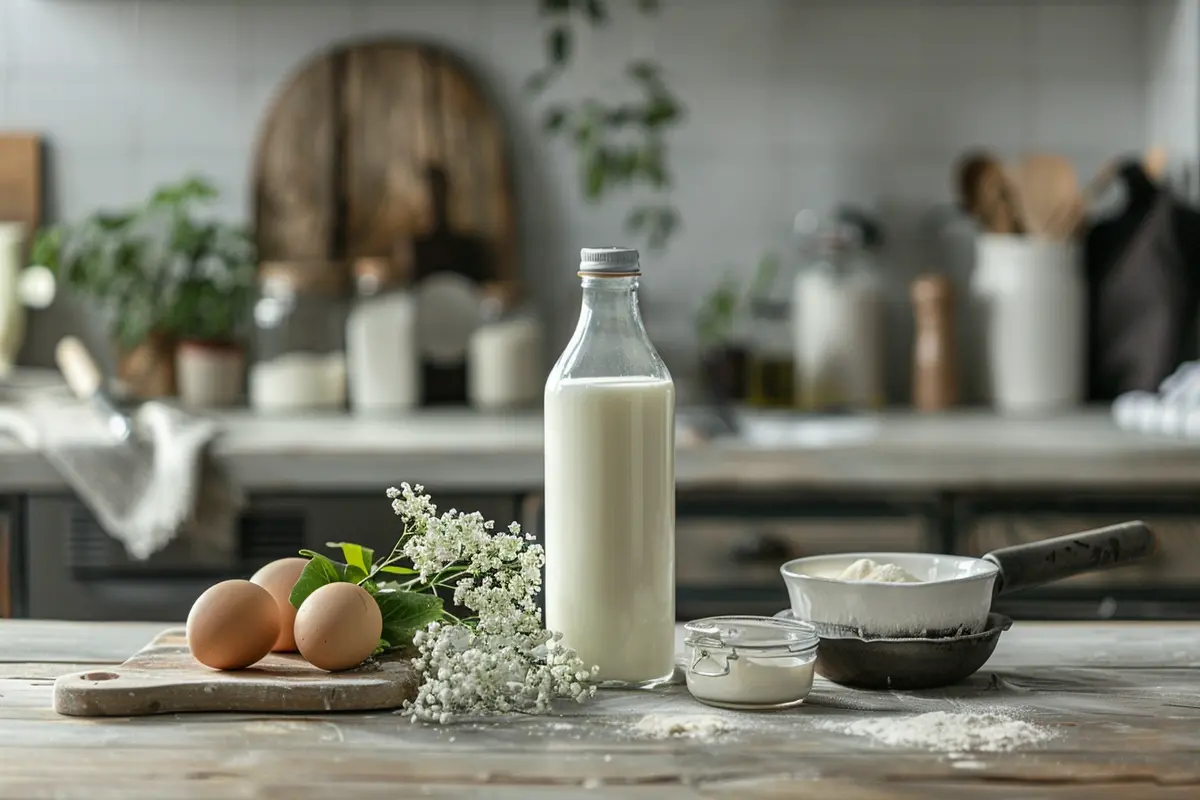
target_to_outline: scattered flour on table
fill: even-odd
[[[886,583],[914,583],[922,581],[897,565],[890,563],[880,563],[868,558],[862,558],[855,561],[847,567],[839,575],[837,579],[843,581],[877,582]]]
[[[938,711],[918,715],[888,716],[879,718],[844,721],[829,720],[816,723],[819,729],[842,734],[867,737],[880,744],[895,747],[954,753],[973,752],[1006,752],[1052,739],[1056,733],[1049,728],[994,712],[976,712],[954,713]]]
[[[633,732],[641,737],[655,739],[685,738],[699,740],[711,740],[736,728],[729,720],[715,715],[699,714],[649,714],[640,719],[633,727]]]

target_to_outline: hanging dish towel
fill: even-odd
[[[40,451],[91,511],[106,532],[121,542],[132,559],[145,560],[179,537],[185,540],[196,564],[228,562],[236,547],[236,519],[245,502],[245,495],[207,454],[208,447],[220,430],[216,422],[159,401],[146,402],[132,416],[134,435],[121,442],[114,437],[104,419],[91,404],[75,399],[63,386],[31,392],[0,413],[0,426],[8,429],[30,448]]]
[[[1151,181],[1140,165],[1131,162],[1122,166],[1118,175],[1126,194],[1125,208],[1116,216],[1098,221],[1089,229],[1085,242],[1085,259],[1089,290],[1089,400],[1110,401],[1127,392],[1152,393],[1183,362],[1196,357],[1196,319],[1200,309],[1200,215]]]

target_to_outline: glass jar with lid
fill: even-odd
[[[818,634],[812,625],[794,620],[754,616],[718,616],[696,620],[685,624],[686,680],[689,691],[697,701],[713,706],[744,710],[769,710],[793,707],[803,702],[811,691],[819,642]]]
[[[875,256],[882,237],[874,221],[854,208],[843,208],[825,219],[810,211],[801,211],[796,218],[795,228],[800,259],[793,283],[792,324],[796,396],[799,407],[804,411],[863,410],[880,408],[884,401],[884,308],[881,278]]]
[[[254,308],[255,336],[255,361],[249,373],[249,399],[252,408],[267,412],[341,408],[345,405],[346,389],[345,339],[347,281],[344,266],[338,262],[315,261],[264,262],[259,268],[259,296]]]
[[[789,408],[795,405],[791,297],[792,291],[791,270],[785,269],[777,257],[770,255],[762,260],[756,273],[748,302],[748,343],[746,403],[751,406],[763,408]]]

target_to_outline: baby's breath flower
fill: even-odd
[[[453,602],[475,613],[474,628],[452,622],[433,622],[412,637],[418,653],[412,664],[423,678],[416,698],[404,708],[413,721],[447,722],[454,714],[481,715],[521,712],[545,713],[556,699],[564,698],[584,702],[595,694],[597,667],[587,667],[573,650],[561,644],[562,635],[541,628],[541,611],[534,599],[540,587],[544,550],[514,522],[504,532],[494,532],[494,524],[477,513],[464,514],[452,508],[440,515],[421,485],[388,489],[394,512],[404,518],[406,531],[400,552],[410,559],[423,584],[453,582]]]

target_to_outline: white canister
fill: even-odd
[[[483,325],[472,334],[468,346],[468,392],[471,405],[479,409],[498,410],[535,405],[541,396],[546,376],[543,365],[542,328],[536,319],[525,316],[501,320]]]
[[[6,374],[11,370],[24,339],[25,329],[25,309],[20,296],[20,274],[24,265],[22,261],[24,229],[20,223],[0,222],[0,375]]]
[[[360,258],[353,264],[358,298],[348,317],[345,337],[348,390],[350,405],[354,412],[367,414],[397,412],[414,408],[421,400],[422,372],[417,346],[417,306],[412,294],[403,288],[403,278],[408,270],[388,259]]]
[[[1085,339],[1086,293],[1078,245],[1072,242],[1006,235],[983,235],[977,239],[975,268],[971,283],[971,297],[976,319],[982,328],[984,375],[987,394],[999,412],[1017,414],[1041,414],[1062,411],[1079,405],[1084,399],[1086,359]]]

